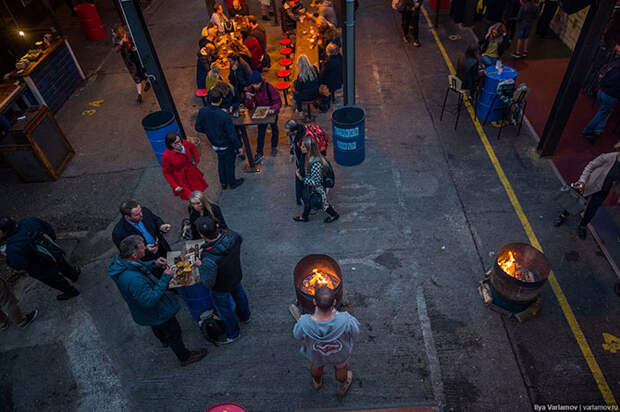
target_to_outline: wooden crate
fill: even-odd
[[[75,152],[71,145],[57,123],[47,106],[34,106],[25,114],[25,118],[16,122],[6,138],[0,141],[0,152],[23,182],[36,182],[52,180],[57,180]]]

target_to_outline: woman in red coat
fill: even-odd
[[[175,132],[169,132],[166,136],[165,141],[167,149],[163,153],[161,162],[163,174],[173,190],[174,195],[179,197],[184,200],[188,200],[192,191],[204,191],[208,186],[203,174],[196,166],[199,161],[199,155],[196,146],[192,143],[186,140],[182,140]]]

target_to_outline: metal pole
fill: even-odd
[[[537,150],[541,156],[549,156],[553,154],[560,140],[567,122],[573,110],[575,103],[583,85],[586,75],[595,56],[602,35],[613,12],[616,0],[603,0],[591,3],[589,10],[578,40],[565,73],[563,80],[544,128]]]
[[[138,0],[121,0],[122,11],[142,64],[151,83],[161,109],[173,113],[177,121],[180,131],[181,137],[185,138],[184,130],[178,113],[161,66],[149,32]]]
[[[345,28],[344,39],[344,105],[355,105],[355,19],[354,0],[343,0],[345,3],[345,21],[344,26]]]

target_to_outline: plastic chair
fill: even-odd
[[[462,89],[462,82],[457,76],[453,75],[448,75],[448,80],[449,84],[447,89],[445,95],[442,106],[442,112],[441,110],[440,120],[442,120],[449,92],[457,93],[458,97],[457,108],[457,113],[454,128],[456,130],[460,116],[461,108],[463,105],[463,100],[468,98],[468,92],[466,89]]]
[[[207,89],[197,89],[195,92],[195,96],[201,98],[203,105],[204,106],[206,107],[207,106],[206,97],[208,92]]]
[[[290,87],[290,82],[286,81],[281,81],[276,84],[276,88],[280,91],[282,92],[284,100],[286,106],[288,106],[287,95],[288,90]]]

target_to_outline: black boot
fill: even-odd
[[[330,223],[338,219],[339,218],[339,214],[336,212],[332,206],[329,206],[326,210],[326,212],[329,216],[324,219],[325,224],[326,223]]]

